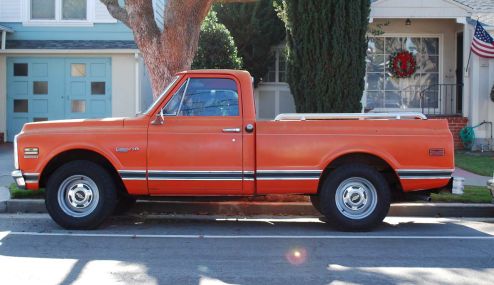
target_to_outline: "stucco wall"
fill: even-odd
[[[123,55],[112,55],[112,117],[121,117],[134,116],[136,113],[136,86],[135,77],[136,60],[133,54],[127,54]]]

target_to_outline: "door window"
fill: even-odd
[[[173,116],[177,115],[180,105],[182,101],[183,94],[188,82],[187,80],[181,87],[173,96],[167,104],[164,109],[163,112],[164,115],[173,115]]]
[[[181,102],[180,107],[179,116],[239,116],[239,100],[236,82],[231,79],[205,78],[193,78],[190,79]]]

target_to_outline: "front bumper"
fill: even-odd
[[[16,170],[12,171],[11,175],[13,178],[18,188],[24,189],[26,188],[26,184],[25,179],[21,170]]]

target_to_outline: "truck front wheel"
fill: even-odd
[[[117,200],[116,186],[114,181],[106,169],[95,163],[88,161],[73,161],[59,167],[49,178],[46,187],[46,198],[45,202],[48,212],[54,221],[61,226],[67,229],[93,229],[98,227],[114,210]]]
[[[362,164],[348,164],[337,168],[330,174],[324,182],[320,195],[321,202],[320,203],[321,211],[326,217],[330,223],[337,227],[347,230],[359,231],[372,229],[381,223],[389,211],[390,203],[390,193],[389,186],[383,175],[374,168],[368,165]]]

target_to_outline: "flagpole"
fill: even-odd
[[[469,69],[469,65],[471,60],[472,52],[472,45],[473,39],[475,36],[475,30],[476,30],[478,25],[479,25],[479,18],[478,16],[476,25],[474,32],[474,34],[471,41],[470,46],[470,51],[467,63],[466,69],[465,72],[466,70],[466,74],[468,77]]]
[[[465,70],[467,75],[468,75],[469,67],[470,62],[472,53],[472,49],[470,46],[470,51],[467,63],[466,70]]]

